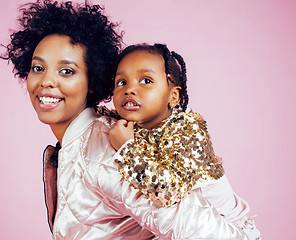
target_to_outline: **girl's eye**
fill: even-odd
[[[117,86],[122,86],[126,85],[126,81],[124,80],[119,80],[121,81],[117,81]]]
[[[33,65],[31,69],[33,72],[37,72],[38,73],[43,71],[44,70],[42,66],[36,65],[34,67]]]
[[[74,71],[70,69],[61,69],[60,72],[61,73],[64,75],[73,75],[74,73]]]
[[[148,78],[145,78],[141,80],[140,83],[147,84],[153,83],[152,82],[152,80]]]

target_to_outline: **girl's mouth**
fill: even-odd
[[[122,103],[122,106],[125,110],[132,111],[138,110],[141,106],[139,102],[132,98],[125,98]]]

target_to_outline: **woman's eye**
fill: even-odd
[[[61,69],[60,72],[64,75],[73,75],[74,73],[74,71],[70,69]]]
[[[149,78],[145,78],[141,80],[140,83],[147,84],[153,83],[151,82],[153,81],[149,79]]]
[[[43,67],[36,65],[37,66],[32,66],[31,70],[34,72],[38,72],[36,73],[41,72],[43,71]]]
[[[117,86],[122,86],[126,85],[126,81],[124,80],[119,80],[121,81],[117,81]]]

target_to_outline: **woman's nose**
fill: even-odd
[[[41,84],[42,87],[46,88],[50,87],[48,88],[55,88],[57,85],[57,80],[55,80],[55,77],[48,73],[45,73],[42,79]]]

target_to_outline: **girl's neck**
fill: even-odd
[[[169,110],[168,114],[162,119],[152,125],[148,125],[144,124],[146,125],[138,124],[141,128],[143,128],[149,130],[157,128],[172,115],[173,111],[171,110]]]

